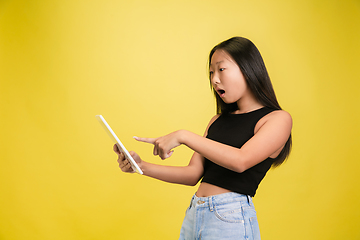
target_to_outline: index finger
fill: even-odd
[[[157,138],[143,138],[134,136],[133,138],[138,141],[144,142],[146,143],[155,144],[155,142]]]

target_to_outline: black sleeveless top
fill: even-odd
[[[202,181],[214,185],[242,194],[254,196],[259,185],[274,161],[272,158],[268,158],[254,166],[241,173],[238,173],[218,165],[205,158],[204,173]],[[240,148],[252,137],[254,136],[254,129],[257,123],[261,118],[274,110],[266,107],[246,113],[240,114],[221,114],[210,126],[206,137],[215,141],[235,147]]]

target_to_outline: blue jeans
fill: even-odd
[[[255,209],[251,198],[252,197],[232,192],[206,197],[198,197],[195,195],[192,197],[190,205],[186,211],[186,215],[181,228],[179,240],[210,240],[229,239],[234,240],[239,239],[256,240],[260,240],[260,232]]]

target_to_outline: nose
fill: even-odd
[[[213,74],[213,75],[211,79],[212,84],[214,85],[218,85],[220,82],[220,80],[218,76],[216,75],[218,74]]]

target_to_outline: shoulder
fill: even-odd
[[[287,112],[283,110],[277,110],[273,111],[261,118],[256,125],[255,130],[256,133],[263,125],[272,126],[278,128],[284,128],[291,129],[292,127],[292,119],[291,115]]]
[[[276,110],[272,112],[265,116],[263,117],[268,117],[270,119],[278,120],[291,121],[292,123],[292,118],[290,114],[290,113],[287,112],[283,110]]]
[[[286,122],[292,125],[292,119],[291,115],[287,111],[281,110],[276,110],[269,114],[269,118],[273,120],[274,121],[279,121]]]
[[[208,125],[210,125],[217,120],[220,116],[220,114],[218,114],[214,116],[210,119],[210,121]]]
[[[204,136],[206,136],[208,132],[208,130],[213,123],[220,117],[220,114],[216,114],[218,115],[213,116],[210,120],[206,128],[206,130]]]

